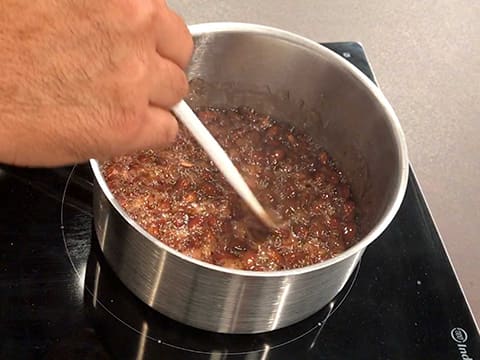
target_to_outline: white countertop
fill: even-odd
[[[480,2],[463,0],[417,1],[346,0],[336,1],[302,0],[242,0],[171,0],[168,4],[184,17],[188,24],[215,21],[235,21],[256,23],[283,28],[320,42],[347,41],[358,41],[363,44],[381,87],[397,113],[407,137],[410,158],[468,299],[476,318],[480,318],[480,197]]]

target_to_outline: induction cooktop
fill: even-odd
[[[92,228],[92,175],[87,163],[74,166],[51,169],[29,169],[0,165],[0,194],[2,201],[0,212],[0,359],[208,359],[212,360],[321,359],[480,359],[480,339],[479,332],[412,169],[405,198],[395,219],[382,236],[369,246],[349,281],[335,299],[315,315],[290,327],[267,333],[254,335],[229,335],[212,333],[185,326],[154,311],[139,300],[120,282],[103,257]],[[356,42],[325,43],[324,45],[354,64],[374,82],[374,76],[362,46]]]

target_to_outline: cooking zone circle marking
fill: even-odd
[[[65,225],[65,212],[67,195],[71,181],[77,166],[74,166],[70,172],[65,185],[62,196],[60,218],[60,228],[67,256],[71,265],[79,280],[83,285],[84,288],[94,300],[96,305],[98,305],[116,320],[143,338],[153,341],[155,343],[163,345],[179,350],[201,354],[211,354],[211,351],[199,350],[182,346],[167,342],[161,339],[151,336],[127,322],[123,320],[107,307],[108,306],[96,298],[95,291],[89,288],[85,284],[85,269],[81,269],[75,263],[67,241],[68,237],[68,229]],[[354,271],[351,278],[347,284],[348,288],[341,291],[342,295],[333,300],[323,309],[319,313],[326,309],[327,313],[321,321],[317,321],[310,329],[290,339],[275,345],[264,344],[259,348],[246,351],[229,352],[227,348],[225,354],[232,355],[240,355],[244,354],[264,352],[267,345],[269,351],[286,345],[292,343],[317,330],[317,332],[312,343],[312,347],[317,340],[327,321],[330,317],[342,304],[351,290],[359,272],[360,263]],[[271,334],[280,332],[282,329],[272,332]],[[110,298],[112,304],[115,300]],[[228,336],[237,336],[235,335],[225,335]],[[91,237],[95,236],[92,233]]]

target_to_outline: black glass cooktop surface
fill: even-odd
[[[28,169],[0,166],[0,304],[0,359],[243,359],[248,360],[289,359],[480,359],[480,340],[479,333],[412,171],[406,196],[399,212],[385,233],[367,249],[359,265],[343,290],[329,305],[308,319],[285,329],[259,335],[222,335],[190,328],[167,318],[149,308],[128,291],[113,273],[103,257],[92,231],[91,198],[91,174],[86,164],[71,168],[45,169]],[[362,46],[356,43],[331,43],[325,45],[354,64],[373,80],[373,76]]]

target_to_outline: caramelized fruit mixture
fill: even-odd
[[[101,165],[107,183],[119,203],[133,219],[152,235],[169,246],[191,257],[221,266],[245,270],[268,271],[297,268],[317,263],[336,255],[355,243],[357,239],[355,208],[349,185],[328,154],[307,135],[247,108],[225,109],[197,109],[197,114],[228,153],[262,204],[285,221],[284,226],[274,231],[266,230],[236,194],[186,129],[181,127],[177,142],[167,150],[150,150],[116,158]]]

